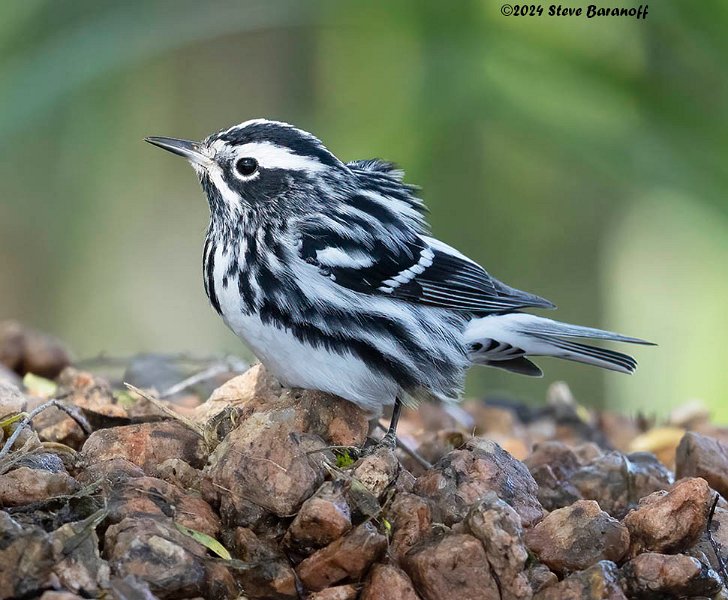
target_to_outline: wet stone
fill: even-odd
[[[576,570],[582,570],[602,560],[619,562],[628,551],[630,537],[626,527],[603,511],[595,501],[581,500],[568,507],[555,510],[548,515],[538,524],[526,533],[526,543],[544,564],[557,573],[563,573]]]

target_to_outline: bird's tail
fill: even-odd
[[[650,342],[598,329],[568,324],[525,313],[512,313],[500,315],[492,315],[472,320],[464,332],[470,353],[472,363],[501,368],[525,375],[540,376],[543,372],[527,357],[540,356],[550,356],[592,365],[611,370],[631,374],[636,370],[637,362],[627,354],[578,342],[577,339],[605,340],[639,344],[654,345]]]

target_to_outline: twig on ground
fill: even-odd
[[[222,355],[196,356],[189,353],[173,353],[171,354],[159,354],[158,356],[165,358],[171,362],[184,363],[197,366],[202,366],[219,363],[228,365],[232,371],[241,372],[248,368],[249,364],[238,356],[232,355]],[[76,367],[84,369],[107,367],[124,368],[140,355],[120,356],[111,356],[102,353],[96,356],[86,358],[75,362]]]
[[[54,406],[66,413],[79,424],[79,425],[87,434],[91,432],[91,428],[85,418],[72,407],[66,406],[60,402],[61,396],[50,400],[40,405],[30,412],[18,426],[10,437],[6,441],[2,449],[0,449],[0,459],[7,455],[20,434],[38,414],[51,407]]]
[[[124,382],[124,384],[128,389],[150,402],[167,416],[182,423],[200,436],[204,438],[204,431],[201,427],[187,418],[171,409],[158,399],[146,392],[129,383]]]
[[[221,374],[230,371],[229,364],[215,364],[171,386],[159,394],[159,398],[163,399],[184,391],[188,388],[213,378]]]

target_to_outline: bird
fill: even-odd
[[[286,386],[329,392],[353,403],[375,417],[386,407],[393,406],[389,429],[380,443],[393,446],[402,406],[430,400],[452,402],[460,398],[467,369],[477,364],[528,376],[542,376],[532,357],[555,357],[629,374],[638,367],[634,357],[582,341],[591,339],[649,345],[645,340],[599,329],[560,322],[525,311],[532,309],[554,309],[555,305],[542,297],[506,285],[459,251],[432,235],[418,187],[405,182],[404,172],[394,164],[380,159],[342,161],[312,134],[282,121],[254,119],[214,133],[200,142],[168,137],[146,137],[145,141],[187,159],[197,173],[211,213],[203,250],[203,285],[212,308],[278,380]]]

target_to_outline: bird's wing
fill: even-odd
[[[298,250],[301,258],[311,264],[318,266],[321,274],[330,278],[339,285],[361,293],[384,296],[431,306],[479,314],[507,311],[525,307],[553,308],[552,303],[540,297],[511,288],[492,277],[480,266],[446,244],[405,227],[400,223],[383,219],[357,221],[331,214],[317,220],[300,223],[298,228],[299,238]]]

